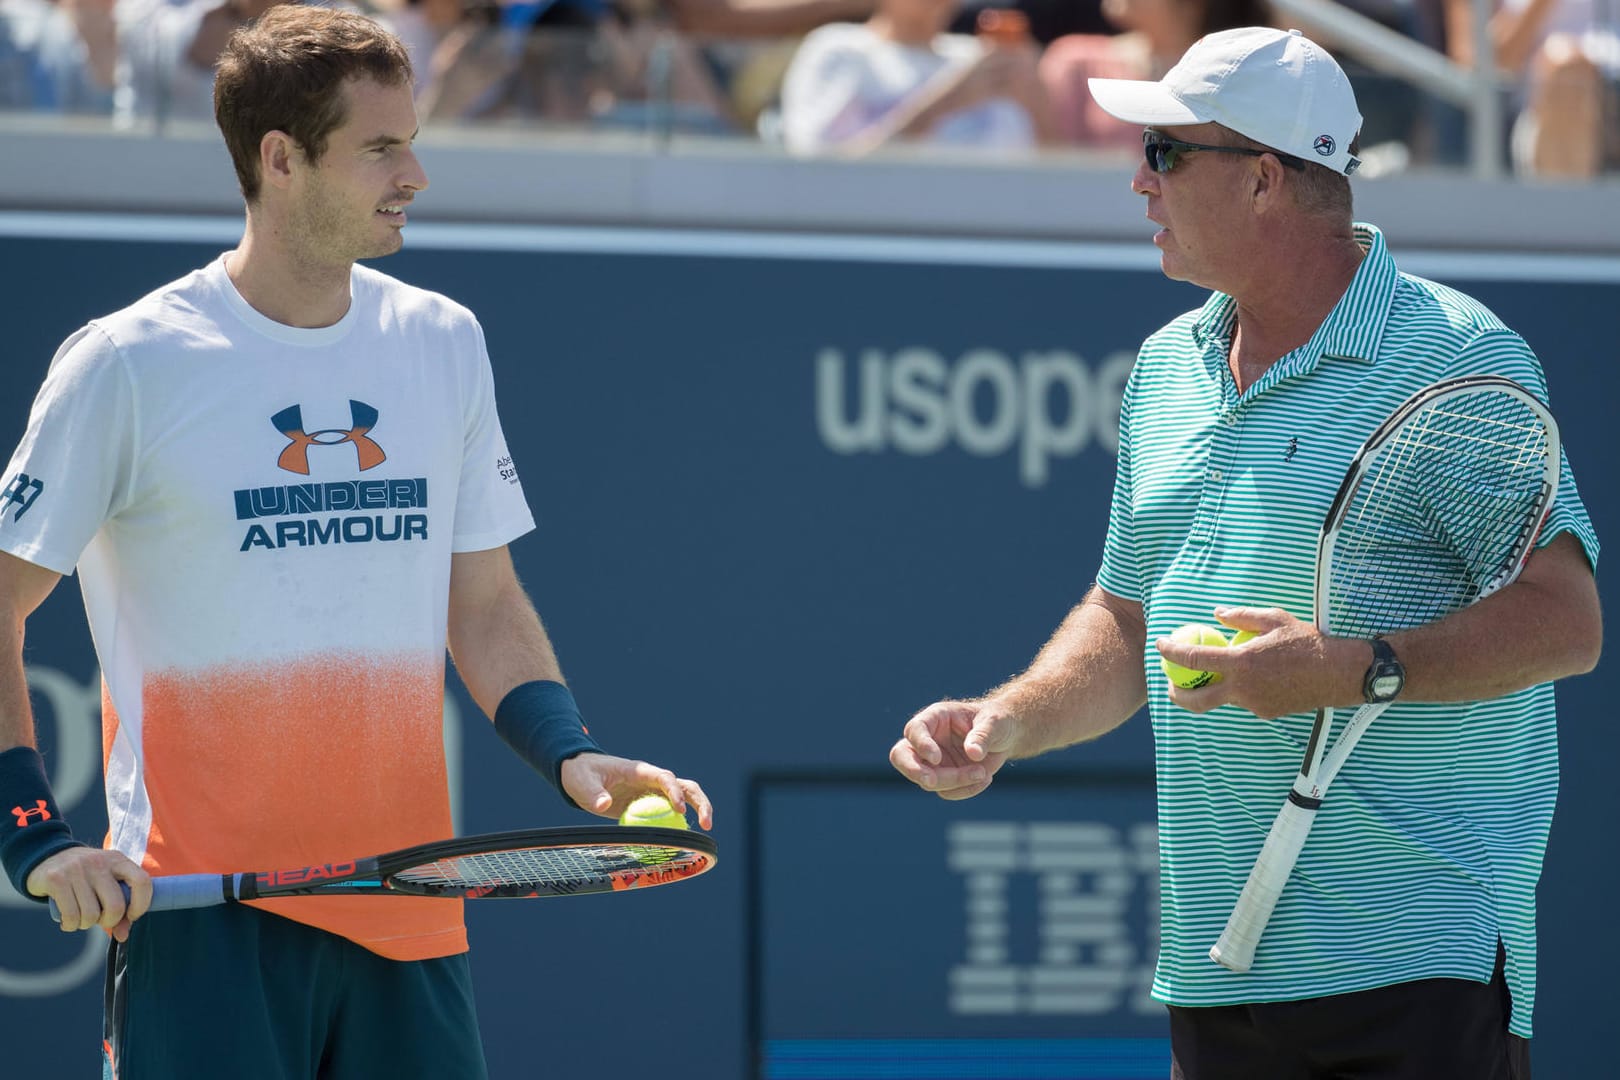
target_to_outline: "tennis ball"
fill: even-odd
[[[1252,630],[1239,630],[1230,641],[1230,646],[1239,646],[1256,637],[1260,636],[1260,633]]]
[[[639,797],[629,804],[619,818],[619,824],[627,826],[685,829],[690,828],[684,814],[677,812],[663,795],[650,794]]]
[[[1161,656],[1160,660],[1161,668],[1173,684],[1181,688],[1194,689],[1199,688],[1219,679],[1218,675],[1211,672],[1189,669],[1176,664]],[[1215,646],[1227,646],[1227,639],[1219,629],[1203,624],[1185,624],[1171,633],[1171,639],[1182,643]]]

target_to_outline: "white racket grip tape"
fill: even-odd
[[[221,874],[206,873],[157,877],[152,879],[153,895],[148,911],[174,910],[205,907],[225,903],[226,899]],[[49,904],[52,920],[60,924],[62,915],[53,899]],[[127,904],[130,897],[130,890],[127,884],[120,883]]]
[[[1280,810],[1225,928],[1209,954],[1214,961],[1237,973],[1247,972],[1252,965],[1257,947],[1271,917],[1276,904],[1311,830],[1317,811],[1315,806],[1302,806],[1291,796]]]

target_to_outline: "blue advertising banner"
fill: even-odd
[[[1113,476],[1118,393],[1142,337],[1203,298],[1199,290],[1162,279],[1153,251],[1092,246],[412,226],[406,250],[378,267],[469,305],[485,325],[507,437],[539,526],[512,549],[594,733],[611,749],[699,778],[715,801],[720,867],[690,884],[617,896],[468,905],[484,1041],[494,1077],[609,1075],[654,1058],[673,1076],[746,1080],[815,1050],[805,1040],[944,1040],[967,1028],[999,1054],[1026,1037],[1069,1063],[1048,1074],[1080,1077],[1098,1055],[1163,1064],[1164,1021],[1137,997],[1145,940],[1146,791],[1073,784],[1072,772],[1142,774],[1152,768],[1151,735],[1140,718],[1100,741],[1017,767],[981,798],[957,807],[901,786],[839,781],[850,770],[880,770],[904,720],[937,697],[977,694],[1021,669],[1095,576]],[[1603,684],[1606,666],[1560,687],[1565,782],[1541,888],[1541,987],[1536,1019],[1538,1073],[1583,1076],[1608,1059],[1603,1020],[1620,1006],[1609,980],[1586,976],[1620,963],[1620,945],[1589,930],[1591,901],[1620,887],[1608,850],[1607,764],[1620,750]],[[238,222],[0,215],[0,289],[7,321],[0,440],[14,444],[52,352],[71,331],[232,247]],[[1544,360],[1582,492],[1602,538],[1620,537],[1609,410],[1616,384],[1610,317],[1620,299],[1620,272],[1610,263],[1492,257],[1456,264],[1414,252],[1407,265],[1470,290],[1528,338]],[[97,1068],[101,940],[56,933],[40,909],[0,887],[0,1040],[17,1075],[86,1076]],[[99,678],[76,587],[66,581],[30,621],[27,660],[43,746],[61,802],[80,836],[101,834]],[[465,833],[584,821],[509,753],[458,686],[445,709],[459,826]],[[1080,937],[1048,943],[1040,890],[1077,905],[1096,870],[1046,885],[1025,869],[1050,851],[1135,862],[1123,937]],[[904,841],[908,879],[851,897],[782,861],[773,837],[824,856],[871,829]],[[1035,969],[1048,945],[1063,976],[1040,984],[991,975],[994,941],[970,939],[968,925],[1005,930],[1007,956]],[[983,903],[969,913],[974,861],[1001,848],[1017,870],[986,868]],[[1122,1003],[1100,1014],[1034,1007],[1091,995]],[[751,967],[749,899],[756,887],[762,964]],[[806,780],[750,788],[752,776],[789,772]]]
[[[753,785],[750,816],[754,831],[750,901],[752,1026],[762,1080],[872,1080],[899,1075],[1009,1080],[1060,1075],[1079,1080],[1134,1080],[1170,1074],[1163,1008],[1148,997],[1157,947],[1158,887],[1154,792],[1151,772],[1136,771],[1021,775],[997,779],[997,799],[976,799],[940,810],[893,773],[761,774]]]

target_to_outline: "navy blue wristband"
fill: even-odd
[[[549,781],[570,805],[576,805],[562,788],[560,775],[563,762],[581,753],[603,751],[586,730],[576,702],[567,687],[556,681],[538,680],[517,686],[501,700],[494,717],[494,726],[497,733],[521,758]]]
[[[46,898],[30,896],[25,881],[36,866],[59,851],[85,844],[75,839],[55,803],[40,754],[31,747],[15,747],[0,754],[0,829],[0,863],[14,888],[23,897],[44,903]]]

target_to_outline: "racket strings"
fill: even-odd
[[[1490,416],[1444,408],[1444,402],[1419,415],[1425,422],[1405,436],[1408,442],[1419,448],[1426,448],[1420,441],[1431,426],[1440,431],[1446,446],[1471,446],[1483,457],[1494,451],[1502,451],[1504,456],[1496,460],[1506,463],[1522,464],[1527,460],[1525,455],[1539,449],[1544,452],[1546,444],[1546,426],[1520,403],[1515,401],[1513,407],[1517,415]],[[1506,400],[1508,395],[1496,395]]]
[[[457,855],[418,865],[391,875],[394,879],[433,889],[563,889],[603,883],[625,873],[696,859],[694,854],[681,848],[623,844],[519,849]]]
[[[1330,632],[1346,636],[1369,636],[1419,625],[1466,606],[1511,574],[1530,542],[1547,489],[1548,433],[1541,419],[1516,396],[1498,391],[1482,391],[1446,399],[1414,415],[1399,428],[1363,475],[1340,519],[1327,588]]]

